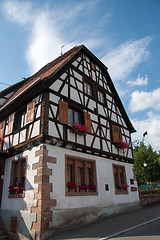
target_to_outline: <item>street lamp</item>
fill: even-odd
[[[147,167],[147,163],[145,161],[143,165],[145,166],[143,167]]]

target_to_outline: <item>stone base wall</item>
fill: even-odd
[[[35,239],[35,231],[30,230],[34,221],[36,221],[36,214],[21,210],[22,211],[16,211],[4,209],[1,209],[0,211],[1,219],[3,223],[5,229],[8,233],[8,234],[11,238],[12,239],[21,239],[26,240]],[[16,221],[12,222],[13,217]]]
[[[139,200],[138,202],[113,205],[114,206],[98,207],[92,207],[78,208],[74,208],[63,210],[53,210],[52,213],[52,217],[53,221],[49,223],[49,229],[43,234],[43,238],[41,239],[46,239],[51,236],[55,235],[61,232],[74,228],[84,225],[88,223],[94,222],[96,221],[112,215],[130,211],[140,207]]]
[[[160,202],[160,194],[145,194],[147,195],[140,194],[140,203],[142,206],[147,205],[158,202]]]

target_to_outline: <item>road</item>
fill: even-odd
[[[160,203],[150,206],[142,207],[133,211],[117,215],[103,219],[93,223],[82,226],[48,238],[48,240],[104,240],[111,239],[130,240],[134,239],[139,240],[160,240]],[[134,236],[142,236],[136,239]],[[153,238],[149,236],[156,236]]]
[[[121,239],[125,240],[130,239],[137,239],[135,240],[143,239],[147,240],[148,239],[160,240],[160,220],[156,220],[154,221],[149,223],[142,226],[136,228],[132,230],[127,231],[126,233],[120,234],[113,238],[109,238],[112,239],[121,240]],[[132,238],[130,237],[135,237],[136,235],[136,238]]]

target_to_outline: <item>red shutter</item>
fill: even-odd
[[[10,134],[13,130],[14,119],[15,113],[14,113],[10,115],[8,119],[8,134]]]
[[[68,103],[67,103],[63,101],[59,101],[59,122],[61,123],[68,124]]]
[[[35,105],[35,101],[30,102],[27,106],[27,110],[26,123],[29,123],[33,121],[34,119]]]
[[[84,112],[84,118],[85,124],[89,131],[90,134],[91,132],[91,121],[90,114],[86,112]]]
[[[112,137],[113,143],[117,143],[121,141],[122,139],[121,134],[121,130],[119,126],[113,125],[112,126]]]
[[[0,125],[0,137],[3,137],[4,133],[5,124],[5,120],[1,122]]]

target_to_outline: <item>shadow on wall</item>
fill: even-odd
[[[6,209],[2,209],[0,210],[1,218],[6,230],[13,240],[14,239],[35,239],[35,231],[31,230],[32,226],[32,223],[36,221],[36,214],[34,213],[30,213],[30,209],[31,205],[27,207],[26,203],[25,198],[27,198],[27,202],[33,205],[30,201],[34,201],[30,198],[31,193],[28,191],[32,191],[32,195],[34,194],[33,191],[33,187],[30,182],[26,178],[25,189],[25,194],[24,198],[14,198],[14,197],[9,199],[10,205],[16,205],[18,201],[18,206],[16,207],[20,209],[18,210],[11,210],[9,205]]]

